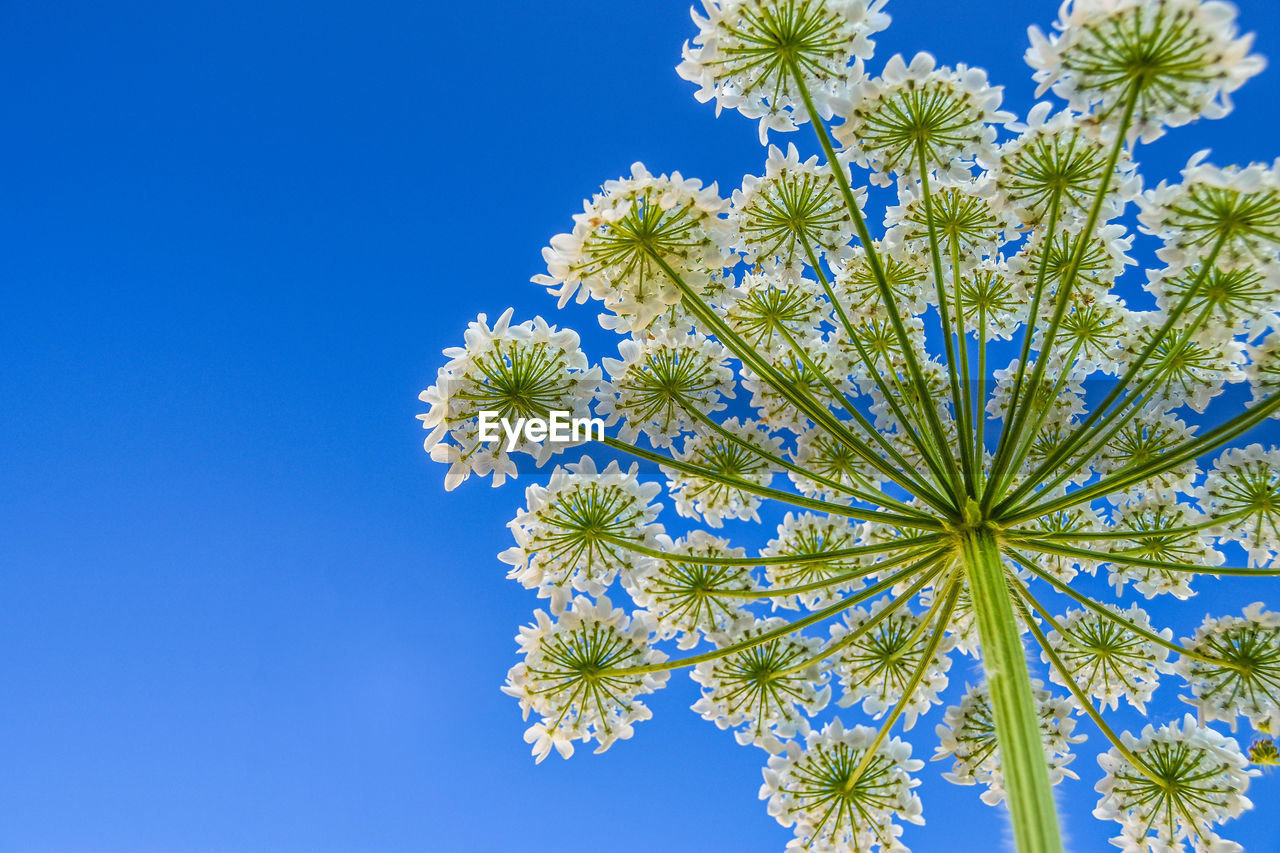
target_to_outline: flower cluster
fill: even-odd
[[[1264,67],[1261,58],[1249,54],[1252,37],[1237,37],[1233,7],[1216,0],[1069,0],[1063,4],[1055,35],[1047,36],[1035,26],[1030,30],[1031,44],[1026,57],[1040,86],[1038,96],[1051,87],[1075,109],[1108,117],[1119,111],[1128,111],[1134,118],[1127,129],[1148,142],[1162,134],[1164,126],[1180,126],[1199,117],[1220,118],[1232,109],[1229,95]]]
[[[1243,792],[1257,771],[1250,769],[1236,742],[1200,725],[1188,714],[1180,724],[1176,722],[1156,729],[1148,725],[1138,737],[1125,733],[1118,744],[1098,759],[1107,775],[1095,786],[1102,797],[1094,816],[1120,821],[1123,834],[1112,841],[1126,853],[1185,849],[1184,842],[1190,842],[1195,850],[1210,853],[1242,853],[1243,847],[1218,837],[1213,827],[1253,806]]]
[[[982,684],[968,689],[958,705],[947,708],[943,724],[936,726],[939,743],[933,760],[953,759],[952,770],[943,775],[947,780],[960,785],[980,784],[987,788],[980,798],[989,805],[1000,804],[1005,796],[995,722],[987,689]],[[1072,745],[1086,740],[1083,735],[1074,734],[1076,705],[1068,698],[1054,696],[1034,681],[1037,713],[1052,785],[1056,785],[1065,778],[1079,778],[1068,766],[1076,757],[1070,751]]]
[[[881,11],[888,0],[703,0],[705,16],[692,12],[699,31],[692,44],[685,42],[683,62],[676,68],[681,77],[700,86],[694,97],[703,102],[715,99],[718,111],[727,108],[760,120],[761,143],[767,143],[767,130],[795,130],[797,124],[810,120],[809,103],[823,119],[831,119],[834,102],[847,87],[862,78],[862,62],[873,57],[872,35],[886,28],[890,19]]]
[[[624,672],[625,668],[661,664],[667,655],[648,646],[651,629],[644,613],[631,618],[604,596],[595,601],[581,595],[554,621],[542,610],[535,611],[535,624],[521,628],[517,641],[525,658],[510,670],[504,692],[519,699],[525,718],[532,709],[540,718],[525,734],[539,762],[554,749],[566,758],[574,753],[573,740],[596,741],[603,752],[616,740],[632,737],[632,723],[651,717],[649,710],[635,697],[660,689],[670,675],[659,667],[654,671]]]
[[[783,754],[770,758],[759,795],[768,800],[768,812],[785,826],[795,826],[796,838],[786,849],[791,853],[809,850],[827,853],[855,850],[888,853],[905,849],[898,840],[903,828],[897,821],[922,822],[920,798],[912,791],[920,782],[909,775],[921,769],[924,763],[911,757],[911,745],[897,738],[881,742],[872,728],[859,726],[846,730],[838,718],[821,731],[808,734],[803,750],[793,742]]]
[[[492,474],[495,486],[516,473],[516,465],[502,442],[484,443],[479,434],[479,413],[488,411],[502,418],[546,417],[551,411],[563,411],[578,417],[588,415],[601,374],[599,367],[589,367],[575,331],[558,329],[539,317],[512,326],[513,309],[508,308],[490,328],[483,313],[466,330],[464,346],[447,349],[444,353],[451,360],[438,371],[436,384],[421,393],[420,399],[431,407],[419,418],[430,432],[423,445],[435,461],[450,464],[445,487],[452,490],[472,474]],[[564,450],[566,445],[545,442],[531,446],[523,443],[513,451],[533,456],[541,467],[555,450]]]
[[[543,253],[548,270],[532,279],[560,301],[598,302],[602,327],[620,334],[617,355],[592,366],[574,333],[505,313],[491,328],[482,314],[424,396],[431,456],[450,465],[447,488],[471,476],[514,477],[521,452],[540,465],[568,445],[525,443],[510,450],[481,441],[475,418],[485,408],[525,417],[558,410],[604,418],[610,433],[527,489],[525,506],[511,522],[510,577],[550,602],[517,637],[522,656],[504,688],[537,717],[525,735],[538,759],[588,741],[604,750],[650,716],[641,699],[682,668],[691,674],[694,712],[767,755],[761,798],[793,836],[789,851],[902,851],[924,808],[915,791],[923,765],[896,734],[933,713],[944,777],[1008,808],[1020,853],[1061,853],[1051,787],[1077,775],[1072,763],[1086,728],[1103,743],[1097,817],[1120,823],[1119,847],[1133,853],[1238,850],[1219,827],[1249,808],[1250,761],[1273,764],[1280,723],[1280,617],[1259,601],[1181,637],[1161,621],[1216,576],[1280,576],[1280,452],[1257,435],[1280,411],[1280,161],[1221,168],[1196,153],[1178,178],[1143,188],[1137,146],[1191,120],[1225,115],[1232,92],[1261,69],[1229,6],[1216,0],[1066,0],[1052,35],[1031,29],[1033,78],[1066,103],[1040,102],[1019,122],[982,69],[894,55],[875,73],[872,36],[888,25],[884,0],[706,0],[678,73],[698,86],[697,97],[759,121],[761,137],[809,125],[817,151],[768,146],[761,171],[727,194],[676,173],[654,176],[641,165],[605,185]],[[1130,733],[1111,728],[1117,710],[1159,715],[1176,693],[1199,714]],[[958,653],[984,672],[974,688],[952,683]],[[1226,733],[1245,722],[1256,733],[1248,754]],[[833,705],[875,723],[845,728]],[[868,219],[877,197],[887,196],[882,230]],[[1136,257],[1159,259],[1131,280]]]

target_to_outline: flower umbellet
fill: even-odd
[[[1045,100],[1020,119],[1002,107],[1003,90],[976,66],[943,66],[926,52],[873,67],[874,36],[889,24],[884,0],[705,0],[679,70],[703,100],[758,121],[760,134],[812,130],[817,153],[769,144],[761,171],[728,193],[677,173],[656,176],[638,163],[587,202],[569,232],[552,238],[535,282],[566,303],[599,303],[601,325],[621,336],[616,355],[593,367],[574,332],[504,313],[492,327],[481,314],[424,396],[431,456],[450,465],[446,488],[473,476],[516,477],[521,453],[541,467],[570,444],[486,445],[475,424],[481,409],[526,418],[556,410],[602,417],[610,429],[532,487],[510,527],[516,544],[501,554],[512,578],[548,601],[517,637],[521,654],[504,687],[534,719],[525,737],[538,760],[586,742],[605,750],[651,716],[641,699],[685,670],[697,685],[696,713],[767,755],[761,796],[798,851],[904,851],[926,805],[915,792],[924,763],[898,734],[932,717],[947,780],[983,787],[982,800],[1007,807],[1019,853],[1062,853],[1052,785],[1088,774],[1075,760],[1087,733],[1101,740],[1098,818],[1117,821],[1124,851],[1233,851],[1220,826],[1249,808],[1250,762],[1273,765],[1280,718],[1280,616],[1256,601],[1180,637],[1161,619],[1217,576],[1280,576],[1280,451],[1256,439],[1280,410],[1280,163],[1219,167],[1197,152],[1178,177],[1144,189],[1137,162],[1144,143],[1194,119],[1226,115],[1232,93],[1263,68],[1229,6],[1216,0],[1067,0],[1049,36],[1033,27],[1027,59]],[[1120,708],[1151,714],[1161,684],[1196,710],[1182,720],[1155,720],[1138,734],[1112,728]],[[888,195],[883,229],[874,229],[866,211],[875,193]],[[1135,272],[1135,238],[1154,247],[1155,267]],[[953,663],[983,675],[963,687]]]

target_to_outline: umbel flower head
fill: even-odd
[[[1112,841],[1127,853],[1183,849],[1184,842],[1189,842],[1194,850],[1218,853],[1244,850],[1240,846],[1216,837],[1213,826],[1253,806],[1243,792],[1258,771],[1249,769],[1246,759],[1235,742],[1210,729],[1199,726],[1191,715],[1157,730],[1149,724],[1138,737],[1125,733],[1120,743],[1098,759],[1106,774],[1096,787],[1103,796],[1094,815],[1120,821],[1123,834]]]
[[[943,723],[936,726],[939,743],[933,760],[953,759],[952,769],[943,775],[947,780],[960,785],[980,784],[987,788],[980,797],[988,805],[996,805],[1003,801],[1005,794],[995,721],[988,692],[984,684],[968,689],[958,705],[947,708]],[[1078,779],[1077,775],[1067,767],[1075,757],[1070,747],[1085,740],[1085,736],[1074,734],[1076,706],[1070,698],[1053,695],[1037,682],[1033,682],[1042,741],[1049,768],[1051,784],[1057,785],[1065,778]]]
[[[657,483],[640,483],[635,463],[625,474],[614,461],[601,472],[590,457],[584,456],[579,462],[555,469],[546,487],[534,483],[526,491],[527,508],[508,524],[518,544],[498,557],[514,567],[508,576],[552,599],[552,610],[560,613],[573,590],[601,596],[620,573],[634,565],[634,547],[656,545],[663,528],[653,522],[662,507],[652,502],[660,490]]]
[[[1105,122],[1128,124],[1127,131],[1142,135],[1144,142],[1158,137],[1166,126],[1180,126],[1199,117],[1219,118],[1231,110],[1229,95],[1265,66],[1260,57],[1249,53],[1253,37],[1237,37],[1234,7],[1217,0],[1067,0],[1062,6],[1056,34],[1046,37],[1038,27],[1031,27],[1027,61],[1035,70],[1040,94],[1050,87],[1077,111],[1094,113]],[[1123,122],[1122,113],[1129,111],[1132,120]]]
[[[650,633],[647,614],[642,612],[630,617],[603,596],[595,601],[580,595],[555,622],[542,610],[535,611],[535,624],[521,629],[517,639],[525,658],[510,670],[504,692],[519,699],[526,718],[532,709],[540,718],[526,733],[525,741],[533,744],[533,753],[541,762],[553,748],[565,757],[572,756],[574,740],[597,741],[602,752],[616,740],[632,737],[632,723],[649,718],[651,712],[635,697],[658,690],[669,677],[666,671],[626,673],[618,670],[662,662],[666,656],[646,644]]]
[[[594,297],[616,316],[617,329],[641,330],[682,299],[677,280],[693,287],[705,287],[725,264],[731,233],[729,223],[718,215],[727,207],[713,186],[704,188],[697,179],[685,179],[678,173],[653,177],[641,163],[635,163],[630,177],[606,182],[601,193],[584,205],[584,212],[575,216],[573,232],[556,236],[543,253],[549,272],[533,279],[558,296],[561,308],[576,296],[578,303]]]
[[[514,473],[516,468],[504,443],[483,441],[479,433],[479,413],[488,411],[501,418],[547,417],[554,410],[582,417],[589,415],[595,384],[600,378],[599,367],[589,368],[575,331],[558,329],[539,317],[512,326],[513,309],[507,309],[490,329],[483,313],[467,328],[464,346],[447,349],[444,353],[451,360],[438,371],[436,384],[420,394],[420,400],[431,405],[428,412],[418,417],[430,432],[424,444],[434,460],[450,464],[445,488],[452,489],[473,473],[494,475],[495,486]],[[539,466],[565,444],[542,443],[531,446],[522,442],[513,451],[534,456]]]
[[[1179,660],[1179,671],[1192,687],[1189,700],[1206,720],[1224,720],[1235,730],[1238,715],[1244,715],[1258,730],[1272,732],[1280,722],[1280,613],[1264,611],[1261,601],[1245,607],[1242,617],[1225,616],[1216,619],[1209,616],[1185,644],[1197,655]]]
[[[944,779],[981,788],[982,801],[1007,809],[1019,853],[1063,853],[1052,788],[1086,774],[1075,758],[1087,736],[1101,749],[1096,817],[1120,824],[1115,844],[1130,853],[1231,853],[1222,825],[1250,809],[1251,761],[1273,764],[1280,721],[1280,618],[1263,599],[1280,573],[1280,453],[1264,430],[1280,412],[1280,164],[1215,165],[1200,151],[1179,174],[1145,182],[1138,169],[1142,142],[1195,119],[1225,115],[1231,93],[1262,68],[1228,5],[1212,0],[1067,0],[1051,36],[1033,28],[1027,57],[1045,100],[1020,120],[1002,107],[1003,89],[975,65],[943,66],[927,53],[870,67],[873,35],[889,24],[882,0],[706,0],[679,69],[700,98],[759,120],[761,135],[809,125],[817,146],[767,147],[759,170],[724,199],[715,185],[634,165],[629,176],[607,182],[543,253],[548,269],[533,280],[567,304],[598,302],[601,326],[620,335],[616,355],[592,367],[575,334],[540,319],[473,323],[424,398],[431,456],[450,465],[445,486],[492,473],[494,486],[561,452],[574,455],[528,487],[501,558],[513,579],[548,603],[517,636],[521,656],[504,687],[534,719],[525,736],[538,760],[586,741],[606,750],[651,716],[642,700],[682,669],[693,712],[762,754],[766,811],[792,832],[788,851],[904,852],[926,809],[916,791],[923,766],[900,733],[933,732]],[[485,442],[476,422],[485,409],[516,417],[595,413],[608,427],[589,445]],[[1192,599],[1227,575],[1250,588],[1233,615],[1206,615]],[[1125,712],[1151,719],[1139,734],[1117,729]],[[1197,713],[1170,720],[1180,699]],[[883,203],[883,229],[867,212]],[[834,709],[862,720],[845,727]],[[981,676],[959,679],[957,662]]]
[[[834,262],[850,252],[849,242],[854,226],[839,189],[847,179],[820,165],[816,154],[802,162],[793,143],[784,155],[776,146],[770,146],[764,176],[745,175],[741,189],[734,191],[730,218],[735,223],[744,262],[798,278],[805,264],[816,262],[815,252]]]
[[[832,117],[832,101],[862,76],[862,61],[869,60],[874,50],[870,36],[886,27],[890,20],[882,11],[886,0],[703,0],[704,15],[692,14],[699,31],[691,45],[686,41],[683,62],[676,68],[681,77],[700,86],[695,95],[699,101],[717,100],[717,111],[726,108],[737,110],[747,117],[760,119],[761,144],[767,142],[767,130],[795,130],[797,124],[810,120],[806,97],[823,119]]]
[[[851,850],[875,851],[882,853],[907,849],[897,840],[903,830],[898,821],[921,822],[921,802],[913,789],[921,783],[910,775],[923,767],[921,760],[911,758],[911,745],[897,738],[883,742],[872,727],[858,726],[846,731],[838,717],[820,732],[811,732],[805,739],[804,750],[793,742],[784,754],[770,758],[759,795],[768,800],[768,812],[784,825],[796,827],[796,839],[786,849],[792,851],[814,850],[823,853]]]
[[[888,183],[888,174],[917,177],[934,168],[965,176],[967,163],[977,156],[991,162],[995,155],[996,126],[1014,118],[1012,114],[1000,111],[1001,89],[990,86],[982,69],[937,67],[934,56],[920,52],[908,63],[898,54],[889,60],[881,77],[867,80],[851,92],[852,102],[846,107],[848,119],[837,131],[837,137],[857,163],[872,170],[873,181]]]

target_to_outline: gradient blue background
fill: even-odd
[[[756,800],[762,756],[692,715],[693,685],[680,676],[650,703],[658,718],[606,754],[532,764],[515,703],[497,690],[514,658],[513,635],[535,604],[495,560],[522,492],[473,482],[446,497],[442,470],[422,453],[416,396],[477,311],[554,314],[552,300],[526,281],[541,269],[539,251],[593,190],[637,160],[733,186],[763,161],[752,124],[696,103],[672,69],[691,30],[685,2],[430,3],[392,2],[4,2],[0,7],[0,293],[0,851],[488,851],[761,853],[780,850],[788,837]],[[987,65],[1015,110],[1032,104],[1024,27],[1053,19],[1055,2],[897,0],[878,57],[930,48],[944,61]],[[1179,131],[1140,153],[1148,179],[1173,175],[1191,152],[1212,143],[1218,162],[1269,159],[1279,151],[1275,69],[1243,89],[1232,117]],[[1004,832],[1002,814],[937,778],[937,764],[924,772],[927,825],[905,837],[916,852],[986,853]],[[1075,851],[1099,851],[1113,828],[1092,821],[1095,734],[1062,801]],[[1277,779],[1262,778],[1253,790],[1262,810],[1226,830],[1252,853],[1280,852]],[[1242,0],[1242,19],[1266,51],[1280,56],[1280,20],[1272,0]],[[1216,585],[1182,611],[1180,628],[1243,600],[1240,588]],[[595,356],[611,354],[613,343],[597,329],[586,336]],[[559,321],[593,330],[594,310],[577,309]],[[933,719],[918,727],[919,753],[931,753]],[[952,669],[957,684],[974,675],[967,660]],[[1167,687],[1157,715],[1179,712]]]

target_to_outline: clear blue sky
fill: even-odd
[[[752,124],[732,115],[717,121],[672,70],[691,29],[684,0],[532,3],[7,0],[0,8],[0,277],[0,602],[0,851],[307,851],[776,853],[789,836],[755,799],[763,757],[689,712],[695,685],[680,677],[650,703],[658,717],[606,754],[532,764],[516,705],[498,689],[514,657],[513,635],[535,604],[496,560],[523,484],[497,492],[475,481],[446,496],[442,473],[422,452],[416,396],[477,311],[554,314],[553,301],[529,283],[543,246],[599,184],[641,158],[655,171],[678,169],[730,188],[764,161]],[[931,49],[944,61],[986,65],[1017,111],[1032,104],[1024,27],[1052,20],[1056,2],[897,0],[878,55]],[[1241,91],[1233,117],[1176,132],[1140,154],[1148,179],[1172,175],[1191,152],[1211,144],[1220,163],[1276,156],[1278,71],[1272,68]],[[939,779],[933,764],[922,789],[929,825],[906,836],[916,853],[987,853],[1003,831],[1001,815]],[[1063,801],[1075,851],[1100,851],[1113,827],[1092,821],[1095,733]],[[1254,793],[1272,810],[1226,829],[1253,853],[1280,852],[1277,778],[1264,778]],[[1280,19],[1273,0],[1241,0],[1242,20],[1266,53],[1280,57]],[[1245,591],[1219,583],[1190,604],[1178,626],[1242,602]],[[590,330],[594,310],[565,312],[560,321]],[[615,345],[597,330],[586,337],[597,358]],[[918,727],[919,752],[931,754],[932,720]],[[1155,714],[1181,713],[1167,686]]]

